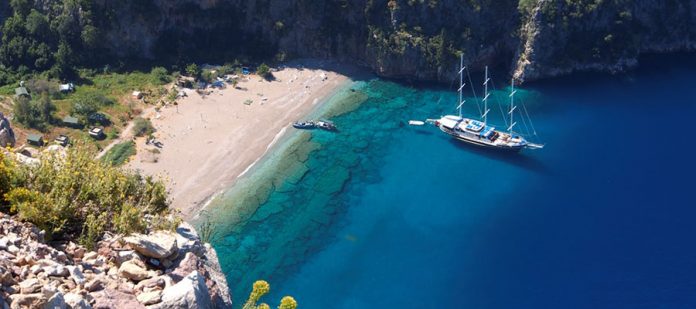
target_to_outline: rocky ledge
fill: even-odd
[[[72,242],[45,243],[44,233],[31,224],[17,221],[7,215],[0,213],[0,308],[228,308],[232,305],[226,281],[221,272],[214,249],[202,242],[192,227],[185,223],[179,226],[175,232],[158,231],[147,235],[137,234],[126,236],[108,234],[97,244],[96,251],[90,251]]]

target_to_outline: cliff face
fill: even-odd
[[[620,0],[606,1],[577,1],[573,4],[563,1],[541,0],[531,7],[528,17],[522,26],[520,44],[514,66],[514,76],[521,80],[530,80],[565,74],[580,70],[589,70],[619,72],[636,65],[639,54],[649,52],[691,51],[696,49],[696,0],[646,0],[624,1]]]
[[[221,62],[246,55],[266,60],[270,58],[281,60],[298,57],[332,58],[358,63],[384,76],[423,80],[450,81],[456,74],[459,53],[463,53],[468,66],[479,69],[485,64],[506,66],[520,80],[530,80],[582,70],[620,71],[635,65],[638,54],[646,52],[687,51],[696,49],[696,0],[345,0],[312,1],[308,0],[126,0],[120,1],[90,0],[89,4],[93,21],[100,30],[100,39],[95,49],[109,61],[111,55],[148,59],[157,58],[182,63],[194,61]],[[63,0],[42,0],[42,9],[62,7],[58,5],[50,6],[43,2],[63,3]]]

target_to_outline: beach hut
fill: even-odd
[[[75,90],[75,87],[73,83],[68,83],[64,84],[61,84],[59,87],[59,91],[63,93],[67,93],[72,92]]]
[[[139,100],[143,98],[143,93],[139,91],[133,91],[132,94],[133,99]]]
[[[55,143],[64,147],[68,145],[69,141],[69,139],[67,136],[63,135],[58,135],[60,136],[56,137],[54,141]]]
[[[74,128],[79,128],[81,127],[81,123],[80,125],[78,118],[68,115],[69,116],[65,116],[62,120],[64,126]]]
[[[105,136],[103,129],[98,127],[94,127],[89,131],[89,135],[93,138],[98,139],[103,139]]]
[[[43,139],[43,135],[39,134],[29,134],[27,138],[28,145],[29,144],[37,146],[43,146],[44,142]]]
[[[22,97],[29,98],[30,98],[30,95],[28,91],[25,87],[19,87],[15,89],[15,97],[18,98]]]

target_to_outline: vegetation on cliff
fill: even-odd
[[[294,57],[331,57],[360,62],[384,75],[424,79],[450,80],[460,53],[474,69],[486,64],[518,65],[515,56],[525,44],[540,36],[548,56],[525,58],[549,67],[580,67],[585,64],[614,64],[622,58],[634,57],[640,52],[666,46],[670,49],[694,49],[694,0],[635,0],[356,0],[328,1],[283,0],[245,1],[122,1],[117,4],[91,0],[12,0],[2,30],[3,37],[0,49],[0,83],[17,80],[33,72],[43,72],[52,77],[69,77],[76,67],[95,67],[124,60],[146,59],[164,63],[183,71],[186,64],[195,61],[225,62],[235,59],[273,60],[281,61]],[[533,33],[528,33],[530,20],[540,22]]]
[[[93,158],[93,153],[85,151],[83,147],[72,147],[62,156],[60,152],[45,154],[38,165],[27,165],[17,164],[0,154],[0,192],[2,196],[0,210],[13,214],[17,214],[20,219],[31,222],[46,231],[48,238],[78,238],[82,244],[90,247],[107,231],[125,234],[136,232],[145,232],[149,227],[172,228],[178,223],[169,211],[166,188],[163,183],[150,177],[145,177],[133,172],[125,171]]]

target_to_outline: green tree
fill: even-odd
[[[61,41],[59,45],[58,50],[55,55],[55,64],[53,69],[54,73],[57,77],[61,77],[69,75],[72,71],[73,57],[74,57],[73,52],[71,48],[65,41]]]
[[[15,102],[13,109],[15,115],[15,119],[20,123],[30,128],[41,130],[45,130],[52,121],[52,113],[55,109],[55,105],[51,101],[48,93],[44,93],[34,100],[31,100],[27,98],[18,98]]]
[[[25,26],[28,34],[36,38],[43,38],[47,35],[50,30],[48,21],[47,17],[37,11],[32,9],[29,15],[26,17]]]
[[[165,84],[170,83],[172,79],[168,72],[165,68],[161,67],[156,67],[152,69],[150,73],[155,83],[161,85]]]
[[[262,63],[262,64],[258,66],[257,71],[256,73],[260,76],[266,79],[269,79],[272,75],[270,69],[270,67],[264,63]]]
[[[85,25],[81,33],[81,38],[84,45],[88,48],[95,48],[99,45],[100,37],[99,29],[92,25]]]
[[[187,75],[194,78],[198,78],[200,73],[200,68],[194,63],[187,65],[186,69],[185,70]]]

